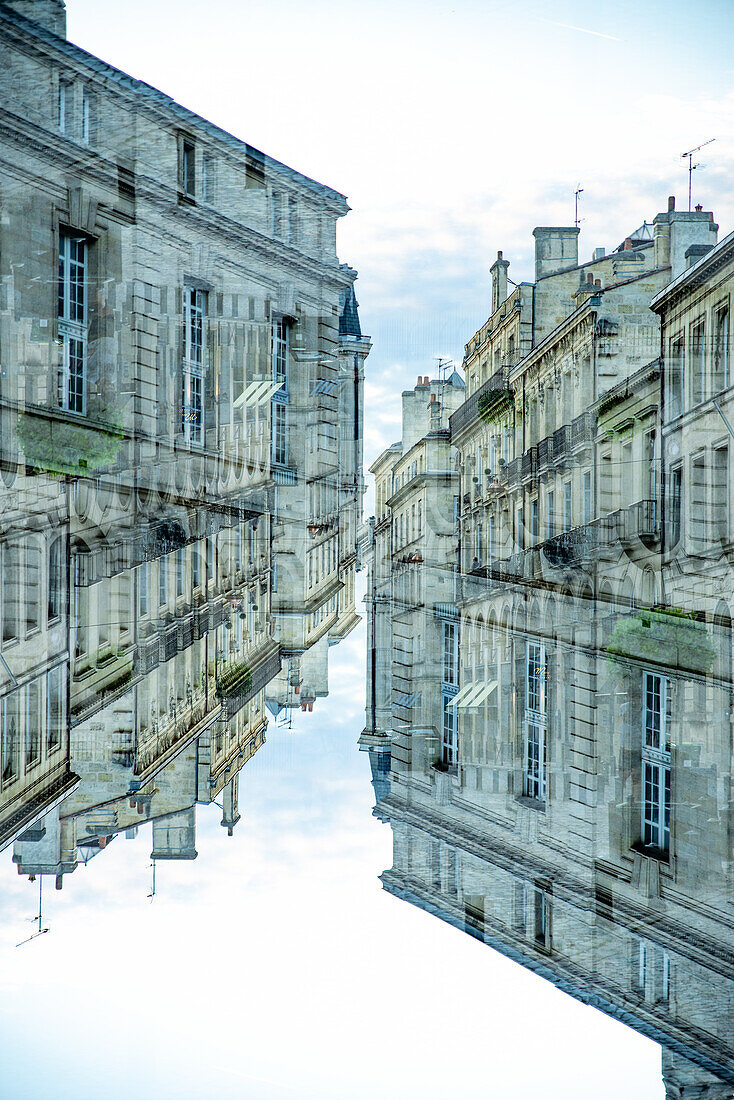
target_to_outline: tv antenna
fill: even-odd
[[[688,197],[688,211],[691,212],[692,208],[692,172],[696,169],[706,167],[701,163],[693,164],[693,157],[699,150],[716,140],[716,138],[712,138],[687,152],[681,154],[682,159],[688,157],[688,172],[689,176]]]
[[[27,919],[38,923],[38,928],[34,933],[16,945],[17,948],[50,931],[49,927],[43,927],[42,920],[42,891],[43,875],[39,875],[39,905],[38,916]]]
[[[579,185],[575,192],[575,214],[574,225],[578,228],[580,224],[579,213],[579,196],[583,193],[584,189]]]
[[[438,366],[439,380],[444,380],[449,369],[454,366],[453,360],[449,357],[435,356]]]

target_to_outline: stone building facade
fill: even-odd
[[[119,829],[132,829],[179,758],[194,758],[195,802],[224,796],[236,818],[236,772],[264,740],[267,698],[276,696],[284,659],[295,672],[311,647],[340,640],[355,626],[354,575],[362,492],[363,365],[371,344],[361,331],[354,289],[355,271],[336,257],[336,224],[348,211],[344,196],[271,158],[67,41],[63,2],[21,0],[0,6],[0,147],[0,464],[2,591],[0,596],[2,752],[0,780],[0,848],[47,821],[47,834],[66,837],[55,855],[60,868],[73,864],[71,837],[109,829],[115,805]]]
[[[676,211],[674,201],[609,254],[600,248],[586,265],[578,262],[576,227],[535,229],[536,279],[508,290],[507,261],[500,252],[493,266],[492,315],[465,347],[466,399],[449,420],[455,482],[443,499],[458,494],[452,545],[455,580],[453,605],[426,609],[456,622],[455,738],[428,753],[396,733],[395,706],[380,715],[381,741],[368,727],[362,743],[372,754],[377,816],[393,827],[394,866],[382,876],[385,888],[468,931],[562,987],[661,1042],[667,1096],[730,1097],[734,1083],[734,1051],[731,1046],[734,943],[731,936],[732,696],[729,439],[734,429],[730,394],[732,235],[718,243],[712,213]],[[402,611],[396,600],[371,604],[369,628],[386,638]],[[446,686],[436,673],[422,683],[438,713]],[[435,666],[441,653],[438,643],[424,667]],[[380,676],[391,675],[383,655]]]

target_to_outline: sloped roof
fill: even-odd
[[[358,303],[351,284],[347,289],[343,290],[340,295],[339,337],[362,337],[358,308]]]

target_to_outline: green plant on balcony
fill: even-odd
[[[514,407],[514,397],[511,390],[490,390],[480,395],[477,404],[477,410],[479,418],[486,421],[494,420]]]
[[[121,421],[81,419],[68,414],[60,414],[60,410],[50,408],[34,410],[29,409],[19,415],[17,426],[18,441],[27,464],[52,475],[85,476],[113,462],[120,448],[123,437]]]
[[[605,651],[612,660],[634,660],[647,664],[663,666],[671,670],[703,675],[711,671],[715,657],[715,648],[704,623],[697,621],[694,615],[677,608],[642,610],[618,622]]]
[[[252,683],[252,670],[248,664],[241,662],[234,662],[221,669],[217,675],[216,684],[216,695],[222,698],[242,695],[250,690]]]

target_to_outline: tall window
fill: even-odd
[[[48,751],[52,752],[60,746],[62,737],[64,707],[63,684],[63,666],[57,666],[47,674],[47,741]]]
[[[546,646],[538,643],[528,643],[526,655],[526,697],[524,774],[523,793],[528,797],[544,801],[546,796],[547,752]]]
[[[41,590],[41,571],[42,557],[40,548],[33,542],[27,540],[25,548],[25,570],[24,577],[25,599],[26,634],[39,629],[41,608],[40,600]]]
[[[592,514],[592,476],[591,471],[585,471],[583,477],[583,503],[582,507],[583,515],[583,522],[587,523],[591,522]]]
[[[725,543],[729,543],[729,454],[728,447],[724,445],[713,450],[713,473],[712,496],[713,518],[713,536]]]
[[[62,408],[75,413],[84,414],[86,410],[87,311],[88,246],[86,240],[70,232],[61,232],[59,244],[58,290],[58,334],[61,347],[61,361],[59,371],[59,403]]]
[[[68,132],[70,121],[72,90],[71,85],[66,81],[62,80],[59,82],[58,101],[58,129],[64,134]]]
[[[20,629],[20,604],[22,589],[21,562],[21,548],[19,543],[3,546],[2,558],[3,570],[0,592],[2,599],[2,642],[9,642],[18,638]]]
[[[20,737],[20,701],[21,689],[5,696],[2,701],[2,743],[1,776],[3,787],[16,779],[19,773]]]
[[[517,547],[520,550],[524,549],[524,513],[522,504],[518,504],[516,510],[516,534],[515,539]]]
[[[694,552],[702,550],[707,541],[706,536],[706,458],[705,453],[700,453],[692,458],[690,467],[689,522],[689,535]]]
[[[458,635],[456,622],[444,622],[443,627],[443,683],[451,685],[456,685],[458,681]]]
[[[195,588],[199,587],[200,583],[200,563],[198,547],[194,546],[191,551],[192,575],[192,587]]]
[[[212,536],[208,536],[206,540],[206,578],[207,584],[211,583],[214,579],[214,539]]]
[[[176,596],[179,597],[184,595],[184,564],[185,560],[184,553],[184,548],[180,547],[176,552]]]
[[[164,553],[159,560],[158,583],[158,602],[161,607],[167,603],[167,558]]]
[[[454,696],[443,692],[442,697],[443,711],[442,709],[442,718],[441,760],[446,767],[454,767],[457,762],[457,724],[456,707],[451,704]]]
[[[26,706],[25,739],[26,766],[30,766],[38,762],[40,758],[41,738],[40,683],[37,679],[26,685]]]
[[[669,730],[670,720],[670,702],[669,679],[656,673],[644,672],[643,677],[642,815],[642,837],[644,845],[666,853],[669,849],[670,839],[671,765]]]
[[[203,406],[204,374],[205,370],[204,353],[204,324],[206,300],[205,292],[191,287],[184,287],[184,358],[182,374],[182,430],[187,442],[198,444],[203,443],[204,411]]]
[[[730,318],[728,302],[718,308],[714,316],[714,329],[713,384],[714,392],[719,392],[727,388],[730,384],[729,354],[730,328]]]
[[[647,499],[656,501],[657,497],[656,449],[656,429],[652,429],[645,434],[643,450],[644,457],[645,471],[647,483]]]
[[[93,95],[88,88],[84,88],[82,92],[82,107],[81,132],[82,140],[85,144],[89,144],[93,141],[94,118],[94,110],[95,104]]]
[[[546,495],[546,539],[553,538],[555,525],[555,490],[549,490]]]
[[[670,339],[667,369],[666,420],[671,420],[678,417],[682,412],[683,372],[684,343],[682,334],[680,334]]]
[[[572,482],[568,481],[564,483],[564,499],[563,508],[564,530],[569,531],[572,526]]]
[[[530,523],[531,531],[530,531],[533,544],[534,546],[536,544],[539,537],[539,509],[537,498],[531,501],[531,512]]]
[[[60,538],[55,538],[50,546],[48,556],[48,593],[47,614],[49,622],[61,616],[62,580],[62,574],[61,549],[62,543]]]
[[[180,187],[182,192],[189,197],[195,197],[195,146],[193,142],[183,137],[181,144],[180,179]]]
[[[682,508],[682,465],[671,470],[670,485],[670,492],[668,512],[669,548],[673,548],[679,541],[681,536]]]
[[[288,381],[288,362],[289,348],[288,325],[284,319],[278,318],[273,321],[272,334],[272,359],[273,383],[281,385],[272,397],[272,460],[274,464],[286,465],[288,461],[288,420],[287,407],[289,402]]]
[[[702,401],[707,397],[706,374],[706,360],[705,319],[701,319],[691,327],[690,338],[690,346],[691,398],[693,405]]]
[[[139,614],[142,616],[148,614],[148,607],[149,593],[148,595],[149,567],[147,560],[139,566],[138,575],[138,598]]]

